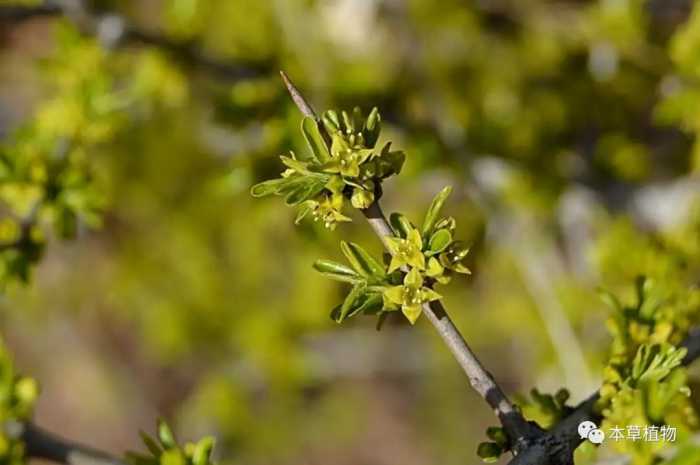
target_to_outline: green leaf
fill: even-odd
[[[172,431],[165,421],[161,419],[159,420],[157,425],[158,437],[161,443],[165,449],[177,448],[177,442],[174,435]]]
[[[250,192],[253,197],[263,197],[268,195],[277,194],[279,193],[279,189],[288,181],[284,178],[279,178],[265,181],[257,184],[252,187]]]
[[[305,117],[302,122],[302,131],[307,142],[313,154],[314,158],[317,162],[324,163],[331,159],[330,153],[319,129],[318,124],[314,118],[309,117]]]
[[[366,291],[366,286],[363,284],[358,284],[353,287],[351,291],[346,297],[340,309],[340,313],[336,321],[340,323],[344,320],[351,311],[357,307],[356,304],[359,299],[363,296]]]
[[[440,229],[435,232],[430,238],[429,247],[429,252],[432,254],[437,254],[445,250],[452,242],[452,234],[446,229]]]
[[[378,281],[383,280],[386,276],[386,272],[383,266],[378,262],[367,252],[357,244],[349,242],[341,241],[341,250],[355,270],[361,275],[374,281]]]
[[[365,143],[367,147],[374,148],[378,139],[379,135],[381,131],[381,116],[376,106],[371,111],[368,117],[365,122],[364,130],[365,136]]]
[[[619,311],[623,310],[623,306],[617,297],[609,291],[600,287],[597,291],[599,298],[607,305],[612,309]]]
[[[452,186],[446,186],[436,195],[431,204],[426,215],[422,228],[422,235],[426,237],[430,236],[437,220],[443,205],[452,191]]]
[[[397,236],[405,239],[410,231],[414,229],[409,220],[403,215],[395,212],[390,215],[389,220],[390,225]]]
[[[328,260],[319,259],[313,265],[314,269],[328,277],[342,282],[357,283],[362,281],[362,277],[352,269],[339,263]]]
[[[371,294],[367,294],[367,298],[359,308],[358,306],[357,312],[369,315],[376,314],[382,310],[383,306],[383,299],[382,294],[378,293],[373,293]]]
[[[687,352],[687,348],[677,348],[667,343],[662,344],[644,344],[640,346],[633,361],[632,372],[632,380],[640,383],[649,382],[658,382],[662,380],[675,368],[681,365],[683,359]]]
[[[285,199],[286,204],[290,206],[297,205],[318,195],[324,188],[326,181],[325,179],[305,176],[302,181],[296,182],[292,191],[288,193]]]
[[[486,463],[492,463],[496,462],[504,451],[498,444],[491,442],[484,442],[479,444],[477,451],[478,456]]]
[[[348,134],[355,132],[355,129],[352,118],[346,111],[341,111],[342,120],[344,125],[345,132]]]
[[[304,175],[308,175],[312,173],[312,172],[309,168],[310,163],[298,160],[297,159],[285,156],[280,156],[280,159],[285,166],[292,169],[298,173]]]
[[[211,436],[207,436],[199,440],[196,445],[193,454],[192,459],[193,465],[205,465],[209,462],[211,453],[215,443],[215,439]]]
[[[314,200],[309,200],[301,203],[299,207],[297,214],[295,218],[294,223],[298,225],[307,215],[313,211],[318,204]]]
[[[337,112],[330,110],[324,113],[322,117],[322,122],[328,134],[332,136],[341,130],[340,123]]]

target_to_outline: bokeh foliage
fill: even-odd
[[[455,219],[471,251],[466,261],[474,276],[453,281],[443,296],[460,328],[509,391],[527,392],[534,386],[552,394],[566,386],[578,401],[605,378],[626,408],[610,407],[609,421],[658,422],[634,389],[609,372],[611,352],[631,364],[643,343],[677,344],[697,320],[700,231],[698,183],[699,8],[686,1],[605,0],[585,2],[529,0],[520,2],[342,1],[165,0],[161,3],[104,0],[91,3],[96,13],[115,10],[128,21],[246,70],[241,78],[193,63],[181,50],[139,43],[111,44],[95,34],[81,34],[70,20],[45,18],[16,28],[0,23],[0,123],[1,279],[5,293],[1,320],[18,341],[24,324],[48,333],[43,318],[97,319],[90,331],[117,334],[134,347],[125,359],[119,348],[94,347],[126,368],[125,377],[138,384],[142,357],[150,370],[182,370],[174,390],[169,381],[156,382],[154,401],[187,434],[215,433],[223,463],[301,462],[306,457],[363,459],[356,445],[405,423],[413,434],[391,436],[408,453],[404,463],[471,463],[490,416],[467,389],[444,348],[419,324],[405,341],[406,321],[390,317],[382,333],[373,334],[373,322],[354,319],[338,329],[327,314],[348,292],[347,284],[327,282],[310,267],[319,256],[341,261],[336,234],[378,256],[381,249],[358,214],[331,235],[318,224],[293,225],[294,214],[276,200],[250,200],[249,186],[279,175],[278,154],[308,153],[298,113],[286,95],[275,70],[285,69],[318,108],[378,108],[382,116],[383,138],[407,154],[400,176],[387,180],[383,200],[388,209],[418,220],[443,184],[456,186],[445,213]],[[575,335],[593,384],[569,375],[548,314],[553,302]],[[560,415],[567,398],[538,394],[522,404],[526,414],[547,424]],[[696,402],[694,396],[676,401],[677,409],[662,420],[686,426],[684,441],[695,426],[676,414]],[[697,383],[692,373],[675,367],[667,381],[683,392]],[[583,464],[620,451],[585,447],[579,453]],[[645,298],[656,302],[649,314],[642,312],[638,276],[647,276]],[[625,450],[639,463],[654,463],[656,450]],[[608,308],[597,296],[601,287],[624,303]],[[484,409],[471,425],[460,416],[466,410]],[[544,294],[537,278],[537,264],[548,270]],[[25,44],[41,30],[40,52]],[[401,421],[391,420],[393,402],[400,403]]]

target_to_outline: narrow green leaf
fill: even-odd
[[[314,210],[316,202],[310,200],[302,203],[299,207],[294,223],[298,225],[306,216]]]
[[[341,114],[344,125],[345,132],[348,134],[353,133],[355,130],[353,123],[352,117],[345,111],[342,111]]]
[[[390,225],[396,235],[400,237],[405,239],[413,228],[409,220],[403,215],[395,212],[390,215],[389,220]]]
[[[250,192],[253,197],[262,197],[274,194],[278,194],[280,187],[288,181],[284,178],[274,179],[265,181],[257,184],[252,187]]]
[[[365,123],[365,142],[368,147],[374,148],[378,139],[379,135],[381,131],[381,117],[378,110],[375,106],[370,113]]]
[[[324,113],[322,117],[322,121],[326,130],[328,134],[333,135],[341,130],[341,125],[338,116],[337,112],[330,110]]]
[[[623,308],[622,304],[616,296],[607,290],[600,287],[597,291],[599,298],[607,305],[612,309],[620,312]]]
[[[386,272],[383,266],[378,262],[367,252],[357,244],[343,241],[341,241],[341,250],[355,270],[361,275],[367,278],[371,278],[374,280],[383,280],[386,276]]]
[[[452,241],[452,235],[447,229],[442,229],[435,232],[430,238],[429,249],[432,254],[436,254],[442,252],[449,246]]]
[[[340,131],[340,128],[335,125],[333,121],[326,116],[324,115],[322,118],[322,123],[324,126],[324,128],[329,135],[332,136]]]
[[[289,168],[294,170],[300,174],[307,174],[305,175],[311,174],[309,167],[310,163],[298,160],[294,158],[285,156],[280,156],[282,163]]]
[[[361,276],[352,269],[344,265],[328,260],[317,260],[313,265],[314,269],[332,279],[344,282],[357,283],[363,280]]]
[[[198,441],[195,447],[192,459],[193,465],[206,465],[209,461],[211,452],[214,446],[215,442],[214,438],[210,436],[207,436]]]
[[[359,276],[355,271],[348,267],[339,263],[329,260],[318,259],[314,264],[313,268],[322,273],[328,273],[343,274],[345,275],[359,277]]]
[[[169,449],[177,447],[177,443],[174,435],[172,431],[165,421],[159,418],[157,426],[158,436],[161,443],[165,449]]]
[[[383,297],[381,293],[374,293],[370,294],[367,294],[365,299],[361,306],[356,309],[356,313],[361,313],[365,314],[370,315],[376,314],[382,310],[383,306]]]
[[[431,235],[434,226],[437,220],[443,205],[452,191],[452,186],[446,186],[436,195],[431,204],[426,215],[422,228],[422,233],[423,237],[427,237]]]
[[[346,317],[357,305],[358,300],[361,298],[366,291],[366,286],[363,284],[356,284],[352,289],[344,301],[340,309],[340,313],[337,322],[341,323]]]
[[[310,117],[305,117],[302,121],[302,131],[307,142],[313,154],[314,158],[317,162],[324,163],[330,160],[330,153],[326,144],[321,134],[316,120]]]
[[[313,177],[305,176],[302,181],[294,184],[294,189],[288,193],[285,199],[286,204],[290,206],[297,205],[313,198],[323,190],[325,184],[325,180]]]

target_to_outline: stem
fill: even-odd
[[[541,434],[540,428],[526,421],[496,382],[492,375],[486,370],[467,343],[448,315],[446,309],[440,301],[433,301],[423,305],[423,312],[448,347],[468,378],[470,384],[489,405],[497,416],[513,443],[513,450],[516,452],[527,446],[530,440]],[[376,200],[370,207],[362,211],[370,225],[387,250],[389,250],[387,239],[394,235],[378,202]]]
[[[39,458],[69,465],[126,465],[125,462],[104,452],[62,438],[46,431],[31,423],[23,423],[11,421],[5,424],[5,429],[10,437],[19,438],[25,443],[27,457]]]

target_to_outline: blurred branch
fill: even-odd
[[[31,423],[9,422],[4,426],[9,436],[20,439],[25,443],[27,457],[38,458],[69,465],[126,465],[125,462],[106,453],[71,441],[50,433]]]
[[[162,34],[139,27],[123,15],[116,12],[95,12],[86,7],[84,2],[79,0],[47,0],[35,6],[0,6],[0,23],[16,23],[42,17],[64,17],[76,26],[83,34],[94,36],[108,48],[133,44],[157,47],[166,51],[187,64],[225,80],[237,80],[256,77],[266,74],[270,71],[270,67],[255,63],[236,62],[211,56],[204,52],[196,42],[177,40]]]
[[[61,15],[62,11],[60,7],[50,2],[45,2],[47,3],[34,6],[0,6],[0,21],[7,22],[20,22],[40,17]]]
[[[576,407],[572,413],[560,422],[551,430],[545,433],[530,446],[525,449],[511,461],[508,465],[573,465],[573,453],[582,442],[578,432],[578,425],[584,421],[592,421],[598,424],[602,418],[595,410],[595,405],[599,397],[598,391]],[[689,350],[683,362],[686,367],[700,357],[700,328],[693,329],[681,346]]]
[[[433,301],[423,305],[423,312],[446,344],[467,376],[471,385],[494,411],[512,442],[514,454],[529,446],[531,440],[543,435],[541,429],[534,423],[526,421],[520,412],[508,398],[489,372],[483,366],[452,321],[440,301]],[[379,238],[387,250],[390,250],[387,239],[394,235],[378,202],[374,201],[367,209],[361,210],[375,233]],[[280,73],[292,98],[304,116],[315,117],[315,113],[285,73]]]

